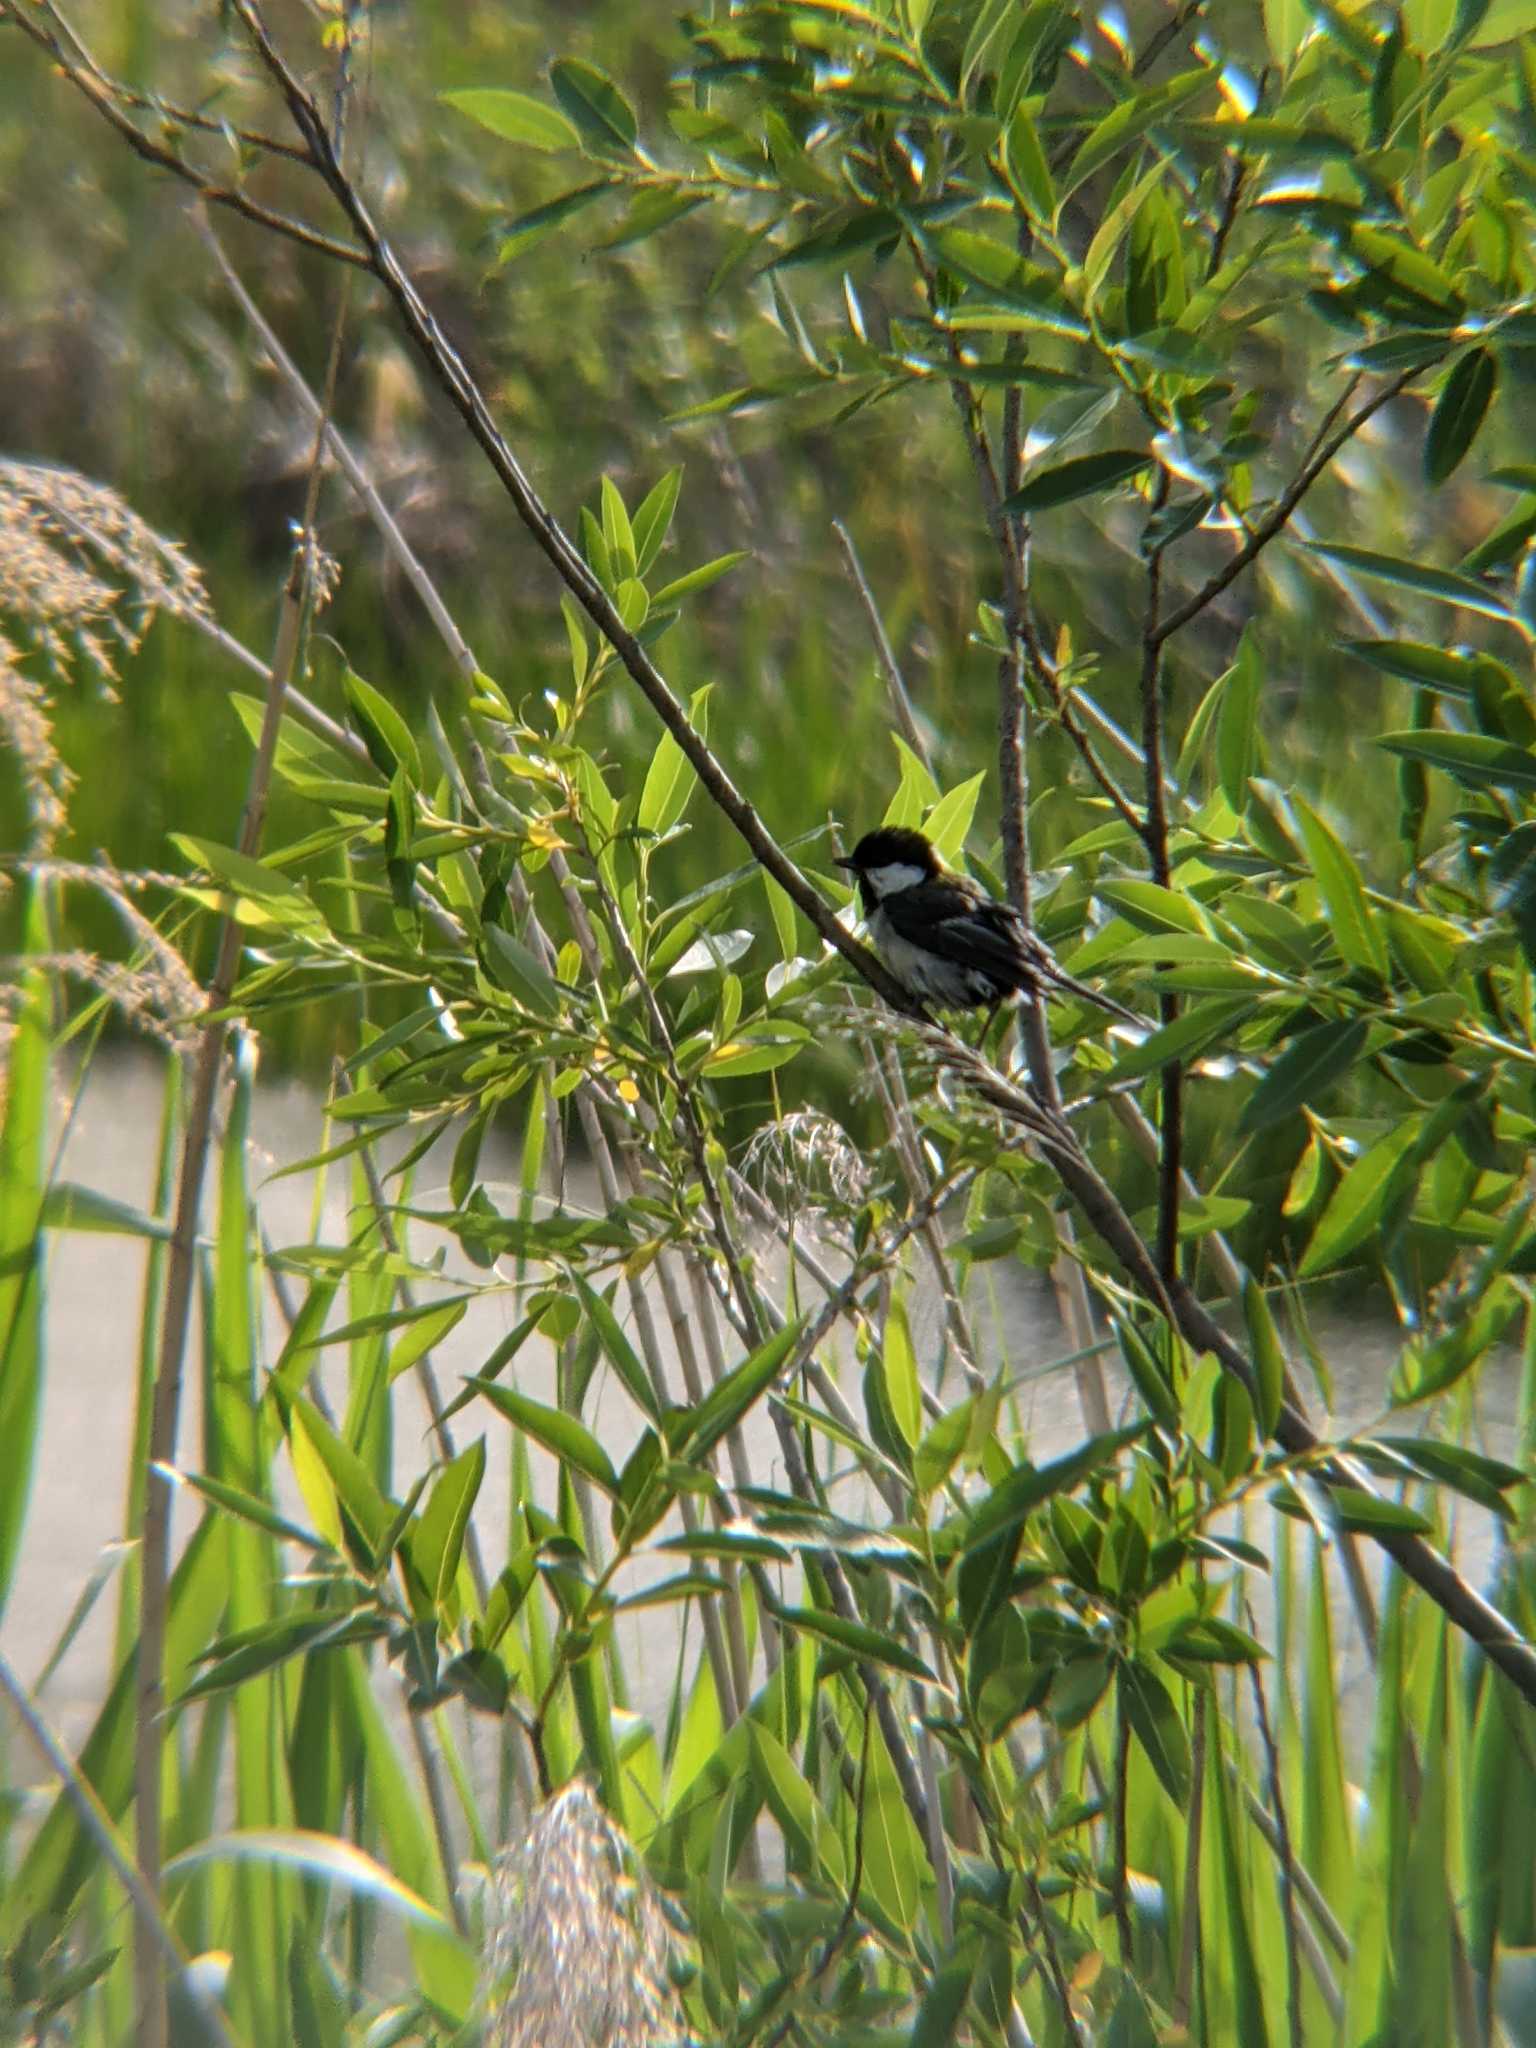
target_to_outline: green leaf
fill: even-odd
[[[1117,1676],[1120,1701],[1132,1731],[1169,1796],[1180,1809],[1187,1803],[1190,1788],[1191,1755],[1187,1731],[1163,1680],[1144,1662],[1129,1662],[1120,1664]]]
[[[320,1536],[283,1516],[266,1502],[236,1486],[209,1476],[182,1472],[162,1463],[155,1468],[164,1478],[194,1491],[216,1505],[272,1535],[316,1552],[330,1551],[331,1546]]]
[[[135,1206],[85,1187],[66,1182],[53,1182],[44,1196],[39,1221],[44,1227],[57,1231],[95,1232],[136,1236],[166,1242],[174,1235],[172,1225],[147,1215]]]
[[[1381,1219],[1396,1188],[1399,1171],[1420,1134],[1421,1119],[1415,1115],[1402,1121],[1356,1160],[1335,1189],[1313,1235],[1299,1269],[1299,1277],[1305,1280],[1333,1267],[1371,1235]]]
[[[1099,1436],[1043,1466],[1022,1463],[1004,1476],[972,1514],[960,1566],[960,1598],[966,1624],[974,1635],[1005,1593],[1011,1578],[1022,1526],[1035,1509],[1058,1494],[1074,1489],[1084,1477],[1110,1465],[1121,1449],[1144,1436],[1150,1424],[1144,1421]]]
[[[781,1018],[771,1027],[747,1031],[711,1052],[703,1063],[701,1071],[713,1077],[753,1075],[777,1069],[795,1058],[810,1042],[810,1034],[802,1027],[794,1026]]]
[[[1425,643],[1399,640],[1358,640],[1343,642],[1344,651],[1353,654],[1383,672],[1421,687],[1464,698],[1472,694],[1476,658]]]
[[[1039,473],[1005,500],[1004,511],[1027,515],[1107,490],[1146,469],[1153,458],[1145,452],[1123,449],[1112,449],[1071,459]]]
[[[1440,769],[1471,789],[1499,788],[1519,791],[1536,789],[1536,752],[1484,734],[1410,730],[1381,733],[1376,743],[1392,752]]]
[[[674,603],[681,597],[708,586],[748,557],[749,550],[737,550],[726,554],[679,577],[652,594],[652,607],[657,610]]]
[[[1434,315],[1457,320],[1465,309],[1464,301],[1449,276],[1425,253],[1396,234],[1361,220],[1351,224],[1350,237],[1356,255],[1366,267],[1369,275],[1386,283],[1396,295]]]
[[[1153,1032],[1144,1042],[1125,1051],[1104,1079],[1109,1086],[1151,1072],[1176,1060],[1193,1057],[1217,1043],[1230,1039],[1239,1022],[1251,1015],[1256,1006],[1252,998],[1223,994],[1196,1004],[1172,1023]]]
[[[1054,223],[1057,201],[1050,169],[1034,122],[1027,107],[1021,104],[1016,110],[1003,136],[1000,147],[1005,172],[1036,222],[1048,226]]]
[[[512,90],[481,88],[446,92],[439,95],[440,101],[471,118],[494,135],[545,152],[580,146],[580,134],[571,121],[558,110],[526,94]]]
[[[217,881],[258,902],[270,901],[289,902],[315,916],[313,906],[296,880],[233,849],[193,835],[172,833],[171,840],[191,863],[207,870]]]
[[[957,864],[968,836],[985,775],[978,774],[948,791],[930,813],[924,823],[924,829],[943,861],[951,865]]]
[[[1430,1535],[1434,1534],[1434,1524],[1424,1515],[1402,1503],[1343,1486],[1330,1486],[1327,1490],[1340,1524],[1343,1528],[1369,1534],[1384,1532]]]
[[[775,1381],[798,1344],[804,1319],[798,1318],[784,1326],[715,1385],[696,1408],[674,1421],[668,1433],[674,1453],[698,1463],[742,1418]]]
[[[975,1973],[976,1954],[969,1948],[958,1958],[944,1964],[931,1978],[907,2043],[907,2048],[950,2048],[957,2037]]]
[[[484,1437],[480,1437],[458,1454],[438,1476],[410,1537],[410,1559],[430,1594],[439,1604],[450,1600],[453,1593],[469,1519],[484,1476],[486,1457]]]
[[[294,1395],[289,1413],[289,1429],[295,1463],[301,1471],[306,1447],[314,1453],[341,1509],[379,1562],[381,1550],[396,1518],[395,1504],[382,1493],[361,1457],[341,1438],[305,1394]],[[311,1513],[317,1511],[311,1498]]]
[[[931,1425],[916,1446],[913,1463],[914,1480],[920,1494],[932,1493],[942,1484],[966,1447],[975,1414],[975,1396],[965,1399],[939,1416]]]
[[[1087,135],[1064,178],[1061,197],[1065,198],[1104,164],[1191,97],[1214,83],[1210,70],[1203,68],[1174,78],[1123,101],[1102,118]]]
[[[1427,431],[1423,458],[1426,480],[1433,485],[1440,485],[1454,472],[1469,451],[1494,396],[1498,379],[1497,359],[1489,348],[1477,347],[1465,354],[1454,367],[1439,397]]]
[[[665,835],[679,821],[692,790],[695,774],[674,735],[664,730],[648,769],[635,819],[639,830]],[[706,708],[712,687],[708,684],[694,694],[690,707],[690,721],[701,734],[707,730]],[[641,545],[637,528],[635,546]]]
[[[1314,1102],[1333,1081],[1356,1065],[1369,1037],[1369,1025],[1360,1017],[1321,1023],[1296,1036],[1270,1067],[1245,1106],[1238,1127],[1241,1132],[1254,1132],[1287,1119],[1304,1105]]]
[[[1436,600],[1505,621],[1512,617],[1508,607],[1497,595],[1473,579],[1367,549],[1340,543],[1306,542],[1307,548],[1345,565],[1357,573],[1406,588]]]
[[[646,575],[658,556],[669,532],[679,495],[683,471],[680,465],[666,472],[637,508],[632,523],[637,572],[642,577]]]
[[[1134,880],[1100,881],[1094,892],[1143,931],[1150,933],[1167,932],[1206,936],[1208,927],[1197,905],[1189,898],[1153,882]]]
[[[606,150],[616,148],[628,155],[636,142],[638,127],[634,111],[614,81],[598,67],[578,59],[562,58],[551,64],[550,79],[557,100],[588,143]]]
[[[546,1406],[506,1386],[474,1376],[468,1376],[468,1383],[485,1396],[498,1410],[563,1463],[574,1467],[611,1497],[618,1496],[619,1479],[607,1455],[591,1432],[576,1418],[560,1410]]]
[[[558,1012],[561,998],[558,985],[540,960],[521,942],[496,924],[482,926],[482,952],[487,970],[499,986],[517,998],[524,1007],[544,1017],[552,1017]]]
[[[254,1863],[334,1885],[405,1920],[451,1938],[451,1925],[445,1915],[407,1887],[391,1871],[353,1843],[313,1831],[253,1828],[209,1838],[175,1856],[165,1867],[165,1876],[172,1882],[210,1864]]]
[[[778,1608],[777,1617],[784,1625],[816,1636],[862,1660],[885,1666],[929,1683],[936,1683],[936,1675],[924,1660],[894,1638],[877,1630],[825,1610],[801,1608]]]
[[[1346,964],[1368,971],[1384,982],[1389,971],[1386,942],[1369,906],[1354,860],[1335,833],[1299,794],[1293,793],[1291,803],[1298,819],[1336,947]]]
[[[1517,1467],[1458,1444],[1443,1442],[1427,1436],[1378,1435],[1369,1440],[1390,1450],[1436,1482],[1447,1485],[1487,1504],[1490,1494],[1495,1496],[1528,1482],[1529,1475]]]
[[[1286,1360],[1280,1338],[1263,1289],[1252,1275],[1246,1275],[1243,1287],[1243,1305],[1255,1375],[1256,1417],[1261,1434],[1266,1438],[1272,1435],[1282,1407],[1286,1376]]]
[[[898,1294],[891,1299],[884,1326],[884,1340],[879,1353],[886,1400],[892,1417],[908,1447],[915,1447],[922,1434],[923,1413],[919,1375],[904,1304]]]
[[[409,728],[397,710],[380,692],[349,668],[344,674],[343,686],[353,723],[357,726],[375,766],[384,776],[392,778],[398,769],[404,769],[412,785],[419,786],[422,778],[420,757]]]
[[[599,178],[567,192],[516,217],[499,232],[497,243],[497,261],[503,264],[513,260],[538,244],[563,221],[616,189],[616,182],[609,178]]]
[[[627,1340],[609,1301],[600,1294],[576,1271],[570,1275],[579,1300],[604,1352],[635,1403],[651,1422],[660,1422],[660,1408],[652,1382],[641,1360]]]

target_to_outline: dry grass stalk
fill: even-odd
[[[30,849],[44,853],[55,844],[66,823],[71,774],[54,746],[46,687],[22,666],[27,657],[41,656],[57,675],[83,664],[109,688],[116,680],[118,656],[137,648],[158,610],[207,620],[212,617],[199,573],[177,546],[141,520],[118,494],[71,471],[13,461],[0,461],[0,607],[10,631],[0,633],[0,736],[16,756],[30,816]]]
[[[573,1783],[544,1805],[519,1843],[502,1854],[493,1873],[486,1957],[487,2009],[486,2048],[689,2048],[689,2035],[668,1969],[678,1941],[633,1847],[582,1783]]]

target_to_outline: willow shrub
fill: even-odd
[[[475,1977],[457,1855],[501,1837],[457,1755],[460,1709],[496,1717],[512,1814],[589,1774],[617,1837],[582,1819],[575,1862],[631,1998],[607,2037],[755,2042],[1481,2042],[1522,2039],[1531,1926],[1529,1460],[1536,1392],[1530,1313],[1532,610],[1536,469],[1519,461],[1529,359],[1531,58],[1498,8],[1266,9],[1235,24],[1083,22],[1069,6],[783,4],[696,19],[666,127],[646,136],[620,86],[586,59],[557,59],[547,95],[489,80],[455,111],[579,171],[506,235],[509,254],[607,204],[623,236],[719,234],[721,299],[753,278],[785,340],[783,375],[722,393],[711,411],[808,403],[843,437],[875,406],[951,408],[975,485],[981,643],[996,657],[1003,882],[1069,960],[1149,1012],[1138,1034],[1066,1006],[1024,1019],[1028,1080],[860,1002],[806,915],[844,901],[810,818],[774,817],[807,853],[796,872],[722,773],[708,731],[755,717],[744,679],[660,674],[673,614],[733,562],[662,564],[679,478],[594,490],[569,559],[536,500],[516,500],[567,587],[568,681],[526,702],[515,678],[446,664],[428,730],[410,730],[380,679],[346,676],[347,728],[286,714],[274,770],[314,823],[261,855],[183,838],[178,917],[234,915],[247,942],[231,1007],[252,1026],[293,1002],[340,1005],[355,1033],[314,1168],[352,1177],[347,1239],[270,1251],[251,1230],[237,1071],[215,1243],[200,1273],[220,1455],[184,1477],[208,1510],[169,1587],[166,1910],[187,1946],[225,1949],[228,2022],[247,2040],[455,2039]],[[107,1937],[115,1897],[63,1800],[19,1852],[0,1913],[14,2006],[93,2040],[124,2024],[126,1967]],[[46,1189],[36,1102],[53,1029],[26,983],[6,1133],[7,1371],[23,1424],[4,1452],[22,1474],[41,1344],[31,1251],[91,1211]],[[1054,1462],[1032,1459],[1018,1394],[1041,1360],[975,1344],[972,1269],[997,1259],[1050,1269],[1063,1300],[1083,1441]],[[1299,1422],[1298,1367],[1329,1384],[1303,1302],[1322,1281],[1386,1290],[1403,1336],[1375,1425],[1337,1444]],[[846,823],[919,822],[959,861],[982,799],[894,686],[900,764],[848,763]],[[683,1647],[666,1715],[637,1719],[616,1623],[664,1607]],[[755,856],[681,899],[666,887],[668,844],[712,801]],[[112,1815],[129,1803],[130,1660],[79,1763]],[[448,1394],[430,1361],[475,1296],[509,1301],[510,1333]],[[530,1938],[496,1944],[500,2039],[558,2039],[557,1992],[529,2016]],[[604,756],[601,703],[633,682],[663,711],[666,733],[638,766]],[[1528,1370],[1510,1457],[1479,1448],[1483,1382],[1524,1333]],[[1369,1747],[1351,1749],[1337,1673],[1343,1627],[1361,1629],[1375,1678]],[[1477,1517],[1496,1526],[1498,1617],[1437,1562]],[[510,1446],[516,1505],[505,1555],[478,1536],[488,1441]],[[389,2003],[373,1937],[381,1901],[407,1913],[412,1992]],[[393,1391],[408,1372],[434,1389],[430,1456],[396,1438]],[[334,176],[248,0],[234,8],[334,194]],[[1276,703],[1276,654],[1302,611],[1317,618],[1306,690]],[[1100,559],[1068,619],[1045,612],[1039,564]],[[1355,692],[1345,760],[1304,744],[1327,689]],[[416,1786],[373,1696],[387,1673],[418,1718]],[[942,1355],[918,1357],[910,1303],[938,1280]],[[364,254],[439,374],[452,375],[373,245]],[[480,1172],[493,1123],[521,1145],[517,1187]],[[209,1840],[222,1759],[234,1766],[237,1827]],[[311,1381],[320,1344],[348,1362],[341,1408]],[[416,1173],[437,1138],[454,1143],[445,1192]],[[622,1390],[626,1426],[592,1426],[597,1385]],[[591,1164],[601,1203],[569,1199],[569,1153]],[[280,1468],[302,1491],[303,1524],[272,1504]],[[774,1430],[771,1462],[741,1432],[760,1407]],[[1045,758],[1056,785],[1031,808],[1025,765]],[[1488,492],[1464,480],[1498,446]]]

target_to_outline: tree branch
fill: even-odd
[[[1340,424],[1334,426],[1354,387],[1351,383],[1325,417],[1307,460],[1265,518],[1254,527],[1234,556],[1182,605],[1164,617],[1156,629],[1155,643],[1158,648],[1206,609],[1286,526],[1297,506],[1346,443],[1385,405],[1400,394],[1419,372],[1415,367],[1403,371]]]

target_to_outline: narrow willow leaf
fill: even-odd
[[[73,1183],[55,1182],[50,1186],[43,1202],[40,1221],[52,1230],[131,1235],[166,1242],[173,1234],[171,1226],[126,1202]]]
[[[1303,1280],[1330,1269],[1367,1239],[1375,1229],[1395,1191],[1398,1173],[1420,1134],[1421,1117],[1409,1117],[1375,1143],[1364,1155],[1355,1161],[1333,1193],[1313,1235],[1298,1271]]]
[[[484,1476],[486,1460],[485,1440],[483,1435],[464,1449],[440,1473],[411,1533],[410,1558],[432,1596],[440,1603],[450,1599],[457,1575],[470,1515]]]
[[[699,1461],[739,1422],[776,1379],[798,1343],[803,1317],[784,1326],[722,1379],[693,1410],[675,1422],[670,1443],[675,1454]]]
[[[1536,752],[1481,733],[1409,730],[1379,734],[1377,744],[1394,753],[1440,769],[1467,787],[1475,789],[1500,788],[1522,791],[1536,789]]]
[[[748,550],[737,550],[721,556],[679,577],[652,594],[651,603],[657,609],[673,604],[681,597],[708,586],[748,557]]]
[[[611,1497],[618,1496],[619,1477],[598,1441],[579,1419],[538,1402],[509,1387],[471,1376],[470,1383],[510,1420],[564,1464],[568,1462]]]
[[[340,1886],[401,1918],[448,1936],[451,1928],[445,1916],[399,1881],[389,1870],[354,1844],[328,1835],[297,1829],[246,1829],[211,1838],[178,1855],[165,1866],[168,1881],[210,1864],[253,1862]]]
[[[439,95],[440,100],[499,137],[545,152],[579,147],[580,135],[575,125],[559,110],[526,94],[512,90],[481,88],[445,92]]]
[[[680,465],[666,472],[637,508],[632,523],[638,575],[645,576],[658,556],[669,532],[679,495],[683,472]]]
[[[1102,493],[1147,469],[1152,459],[1146,452],[1126,449],[1110,449],[1072,459],[1039,473],[1006,499],[1003,510],[1020,515],[1042,511],[1089,495]]]
[[[1207,935],[1209,928],[1198,906],[1191,898],[1156,883],[1132,879],[1100,882],[1095,893],[1146,933],[1164,932]]]
[[[614,81],[598,67],[578,59],[558,59],[550,67],[550,81],[558,102],[589,144],[603,150],[617,150],[629,155],[636,142],[638,126],[633,109]]]
[[[1341,543],[1307,542],[1309,549],[1345,565],[1359,574],[1385,581],[1437,600],[1501,620],[1512,617],[1508,606],[1493,592],[1471,578],[1360,547]]]
[[[1173,1699],[1162,1679],[1144,1662],[1126,1662],[1119,1666],[1117,1680],[1120,1701],[1132,1731],[1175,1806],[1184,1806],[1190,1790],[1191,1754],[1188,1736]]]
[[[937,1683],[936,1675],[923,1659],[892,1636],[824,1609],[779,1608],[776,1615],[783,1625],[815,1636],[861,1660],[876,1663],[930,1683]]]
[[[414,739],[406,722],[384,695],[349,668],[342,679],[351,718],[359,730],[375,766],[387,777],[393,777],[398,769],[404,769],[412,786],[419,786],[422,778],[421,760]]]
[[[1497,360],[1491,349],[1478,346],[1463,356],[1453,369],[1439,397],[1426,434],[1423,460],[1426,479],[1431,485],[1439,485],[1452,475],[1469,451],[1491,403],[1498,381]]]
[[[482,950],[487,969],[493,979],[527,1009],[541,1016],[552,1017],[558,1010],[561,998],[559,986],[544,965],[528,947],[497,924],[487,924],[482,929]]]
[[[597,1291],[578,1272],[571,1275],[578,1298],[603,1350],[631,1397],[644,1415],[653,1423],[660,1421],[660,1407],[654,1387],[642,1361],[624,1334],[610,1301]]]
[[[1332,829],[1300,795],[1293,793],[1292,800],[1338,952],[1349,966],[1365,969],[1384,981],[1389,971],[1386,942],[1371,910],[1354,859]]]
[[[1334,1081],[1354,1067],[1362,1055],[1369,1036],[1369,1025],[1361,1018],[1352,1018],[1321,1023],[1298,1035],[1269,1068],[1245,1106],[1238,1125],[1240,1131],[1257,1131],[1289,1118],[1302,1106],[1313,1103]]]
[[[1211,72],[1201,68],[1134,95],[1111,110],[1089,132],[1064,177],[1061,197],[1065,198],[1096,171],[1196,93],[1212,85]]]

